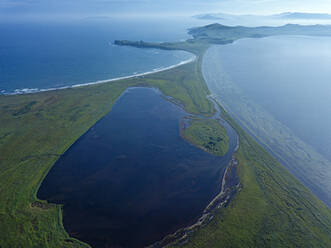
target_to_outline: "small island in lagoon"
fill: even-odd
[[[226,129],[220,125],[217,120],[210,119],[204,120],[206,119],[191,119],[189,126],[185,128],[182,132],[183,137],[191,143],[212,154],[220,156],[224,156],[228,150],[228,137],[226,133]]]

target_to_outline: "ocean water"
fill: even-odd
[[[228,45],[211,47],[204,56],[203,71],[207,84],[212,92],[232,116],[251,134],[259,141],[300,180],[327,204],[331,207],[331,97],[331,37],[284,36],[259,39],[244,39]]]
[[[288,127],[297,135],[306,142],[310,144],[330,159],[331,159],[331,49],[331,38],[325,37],[280,36],[261,39],[248,39],[239,41],[231,45],[220,47],[218,51],[220,60],[224,69],[235,83],[243,90],[245,94],[259,104],[274,116],[278,120]]]
[[[116,39],[141,40],[158,42],[163,41],[175,41],[184,40],[188,38],[186,29],[194,25],[200,25],[199,21],[188,19],[175,20],[171,19],[146,19],[140,18],[136,19],[106,18],[91,18],[78,21],[54,22],[45,23],[35,22],[16,22],[0,23],[0,93],[8,93],[25,89],[44,89],[91,82],[141,73],[170,66],[192,58],[191,54],[181,51],[165,51],[153,49],[141,49],[129,47],[112,46],[111,42]]]

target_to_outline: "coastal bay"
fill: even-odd
[[[1,234],[0,241],[6,247],[34,246],[65,247],[89,247],[89,245],[69,236],[63,227],[61,206],[38,199],[36,193],[42,182],[57,160],[100,119],[107,115],[123,92],[130,87],[151,87],[158,88],[168,100],[180,106],[188,113],[209,117],[213,116],[215,112],[214,102],[220,109],[220,114],[238,135],[239,144],[228,168],[226,175],[232,178],[234,173],[240,184],[235,195],[225,204],[216,205],[208,219],[194,231],[190,230],[178,238],[171,239],[170,243],[165,242],[168,247],[228,247],[232,245],[239,247],[279,247],[283,246],[316,247],[330,247],[331,212],[328,208],[249,135],[238,124],[219,103],[210,101],[210,92],[204,80],[201,72],[202,56],[214,39],[192,40],[185,42],[158,44],[159,48],[165,47],[193,52],[198,57],[195,61],[172,69],[144,76],[125,79],[106,83],[31,94],[0,96],[0,104],[1,114],[0,119],[1,129],[0,152],[6,159],[1,161],[0,182],[7,187],[0,191]],[[229,189],[237,186],[229,183]],[[224,180],[220,180],[223,186]]]

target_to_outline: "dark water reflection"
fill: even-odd
[[[38,193],[39,198],[64,205],[63,219],[66,230],[73,236],[90,244],[95,247],[141,247],[154,242],[177,229],[193,222],[201,213],[205,207],[219,189],[221,176],[231,156],[231,149],[225,157],[215,157],[185,142],[179,135],[179,123],[182,118],[187,115],[181,108],[165,100],[158,91],[148,88],[131,88],[124,93],[114,106],[112,110],[83,136],[57,161],[44,181]]]

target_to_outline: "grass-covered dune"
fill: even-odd
[[[116,100],[126,88],[134,86],[157,87],[173,101],[183,106],[187,112],[203,115],[210,115],[214,112],[213,105],[206,97],[209,93],[200,73],[201,57],[207,46],[196,43],[180,43],[177,49],[193,51],[199,57],[196,61],[173,69],[142,77],[83,87],[25,95],[0,96],[0,247],[87,247],[89,246],[69,237],[62,225],[61,207],[36,199],[36,192],[43,179],[56,160],[84,133],[109,111]],[[226,208],[217,209],[211,222],[189,236],[187,243],[173,244],[173,246],[200,247],[331,247],[331,211],[249,136],[224,112],[225,117],[238,133],[240,142],[239,149],[235,155],[239,162],[238,173],[241,189]]]

